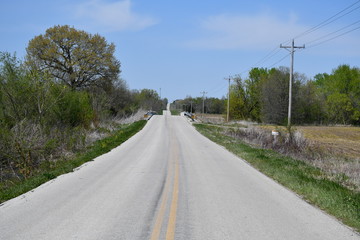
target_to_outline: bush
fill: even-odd
[[[89,127],[94,115],[89,96],[87,92],[81,91],[72,91],[69,89],[67,89],[60,100],[57,103],[54,109],[55,115],[60,123],[64,124],[68,126],[74,127],[78,126]]]

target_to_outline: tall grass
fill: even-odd
[[[0,203],[20,195],[60,175],[74,171],[72,170],[86,162],[91,161],[98,156],[107,152],[124,142],[144,127],[147,121],[142,120],[122,127],[108,137],[95,142],[84,151],[69,159],[54,161],[47,161],[42,163],[39,168],[31,177],[23,179],[12,180],[11,183],[0,185]]]

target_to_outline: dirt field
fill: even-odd
[[[349,158],[356,159],[360,159],[360,127],[322,127],[311,126],[307,127],[296,127],[297,130],[303,133],[306,138],[310,140],[315,141],[326,148],[330,148],[338,154],[343,155]]]
[[[360,127],[331,126],[295,126],[294,129],[301,132],[305,138],[306,138],[317,143],[325,149],[331,149],[331,152],[350,159],[360,160]],[[226,116],[222,115],[212,114],[198,114],[197,117],[200,121],[207,123],[221,124],[225,122]],[[285,127],[278,127],[266,125],[260,127],[265,128],[270,130],[270,131],[276,128],[285,129]]]
[[[305,138],[315,142],[321,146],[325,149],[331,149],[331,152],[337,154],[344,157],[353,159],[360,160],[360,127],[333,126],[294,126],[293,129],[302,133]],[[279,127],[267,125],[261,127],[269,130],[276,129],[280,129],[286,132],[286,128],[281,126]]]
[[[225,122],[225,120],[224,115],[218,114],[196,114],[196,118],[202,122],[207,123],[217,124],[221,124]]]

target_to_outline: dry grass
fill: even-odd
[[[355,191],[360,191],[360,128],[356,127],[337,127],[301,126],[293,128],[293,139],[290,143],[287,139],[288,137],[286,127],[266,125],[268,126],[252,127],[245,129],[239,128],[236,130],[228,130],[224,132],[233,137],[239,138],[248,143],[263,148],[270,148],[281,153],[301,160],[321,169],[327,173],[329,178]],[[271,131],[275,129],[280,132],[280,142],[272,143],[274,141],[271,135]]]
[[[307,139],[314,141],[321,145],[326,149],[330,148],[337,154],[344,157],[354,159],[360,159],[360,127],[316,127],[310,126],[308,127],[297,127],[298,131],[302,132]]]
[[[225,122],[225,120],[224,115],[220,114],[198,114],[196,115],[196,119],[197,119],[204,123],[217,124],[221,124]]]
[[[324,149],[331,151],[331,153],[337,156],[352,159],[360,159],[360,127],[334,126],[297,126],[292,128],[299,132],[307,139],[319,145]],[[286,131],[286,128],[281,126],[275,126],[268,125],[264,126],[261,126],[261,128],[266,129],[270,131],[274,129],[278,129],[281,131]]]

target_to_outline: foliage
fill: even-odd
[[[42,72],[45,71],[49,73],[59,82],[61,82],[73,89],[83,89],[90,86],[94,86],[102,87],[111,86],[111,83],[117,78],[120,71],[120,62],[114,56],[115,48],[115,44],[108,44],[104,38],[97,34],[92,35],[84,31],[78,30],[67,25],[62,26],[58,25],[51,28],[47,29],[45,34],[37,36],[30,41],[27,50],[27,64],[31,67]]]
[[[151,110],[155,111],[159,113],[163,110],[167,108],[166,107],[167,102],[161,100],[158,94],[155,90],[149,89],[141,89],[143,90],[133,92],[134,94],[135,103],[140,107],[144,109]]]
[[[89,96],[87,92],[76,91],[72,91],[65,87],[65,91],[62,94],[62,96],[54,107],[54,111],[56,118],[61,124],[73,127],[79,126],[80,125],[88,128],[93,118],[93,110],[91,105]]]
[[[203,109],[203,98],[201,97],[194,98],[188,95],[185,99],[177,100],[174,101],[171,105],[172,110],[185,111],[195,113],[202,113]],[[225,98],[220,99],[218,98],[211,97],[209,98],[204,99],[204,111],[205,113],[214,114],[222,114],[226,113],[226,102],[227,102]]]
[[[327,115],[327,120],[332,123],[349,124],[360,124],[360,69],[355,67],[353,68],[347,65],[340,65],[339,67],[333,70],[332,74],[320,74],[315,77],[315,83],[323,97],[325,99]]]
[[[147,121],[142,120],[127,126],[123,126],[110,136],[94,143],[87,151],[82,153],[71,159],[59,161],[55,163],[48,161],[42,163],[34,174],[25,179],[15,181],[12,184],[0,186],[0,203],[24,193],[40,185],[45,182],[62,174],[70,172],[84,163],[92,160],[98,156],[107,152],[124,142],[144,127]]]
[[[123,117],[129,114],[133,114],[143,104],[136,101],[136,93],[129,90],[123,80],[119,79],[112,81],[112,85],[106,89],[93,86],[86,89],[73,89],[66,84],[58,81],[45,71],[40,71],[36,69],[31,69],[18,60],[16,56],[8,53],[0,53],[0,165],[0,185],[10,183],[15,180],[27,179],[33,176],[45,162],[51,161],[55,162],[67,155],[71,155],[83,150],[86,146],[86,137],[90,129],[98,126],[114,117]],[[156,96],[156,100],[161,106],[164,102]],[[143,98],[148,100],[149,96]]]
[[[308,80],[303,74],[295,73],[293,77],[292,98],[292,122],[296,124],[351,124],[360,125],[360,72],[359,68],[352,68],[347,65],[340,65],[338,68],[333,70],[332,74],[319,74],[315,76],[314,80]],[[248,119],[259,122],[286,125],[288,113],[289,83],[289,69],[281,67],[276,69],[253,68],[249,73],[249,77],[243,80],[238,75],[233,78],[234,82],[231,86],[230,99],[230,117],[234,119]]]

